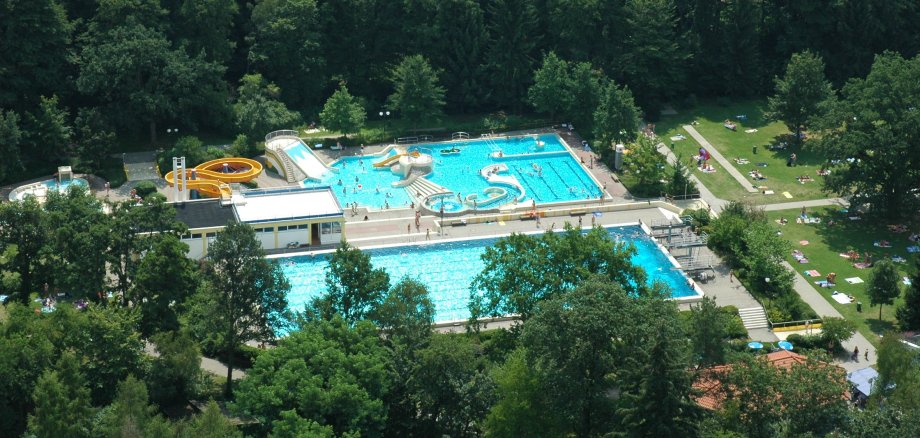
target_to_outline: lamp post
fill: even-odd
[[[377,114],[379,114],[380,118],[384,120],[385,124],[384,128],[384,132],[385,138],[387,135],[388,123],[389,117],[391,113],[390,111],[381,111]]]
[[[178,128],[177,128],[167,128],[166,132],[169,137],[169,134],[175,134],[177,137],[179,130]]]

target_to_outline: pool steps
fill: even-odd
[[[450,193],[451,191],[442,186],[433,183],[422,177],[416,177],[414,181],[405,188],[407,190],[410,197],[414,199],[416,204],[420,204],[425,199],[432,195],[444,193]]]

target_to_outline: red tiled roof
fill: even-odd
[[[693,388],[698,394],[692,396],[695,402],[701,407],[712,410],[718,410],[722,405],[725,399],[725,394],[723,390],[721,381],[724,376],[732,370],[732,364],[711,367],[700,371],[699,375],[693,385]],[[774,367],[786,369],[791,367],[795,364],[803,364],[807,362],[807,357],[785,350],[780,350],[763,356],[759,356],[758,359],[765,360]]]

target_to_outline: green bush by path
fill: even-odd
[[[903,303],[903,298],[898,298],[893,306],[883,306],[882,321],[878,321],[878,309],[869,307],[870,300],[866,290],[866,283],[848,284],[844,279],[856,276],[867,282],[872,269],[856,269],[851,261],[839,255],[853,249],[860,254],[860,261],[867,251],[874,261],[887,256],[898,256],[908,259],[906,263],[897,264],[901,276],[909,275],[917,254],[908,254],[905,248],[916,244],[907,240],[911,232],[895,233],[888,229],[889,224],[865,219],[853,221],[837,207],[807,209],[807,215],[821,218],[821,224],[797,224],[795,218],[801,214],[801,209],[767,212],[770,223],[796,249],[801,250],[807,257],[810,263],[798,264],[791,253],[783,255],[796,269],[801,276],[805,270],[817,270],[821,274],[818,278],[806,277],[811,287],[815,289],[847,319],[857,324],[858,331],[863,334],[874,344],[878,343],[878,335],[896,329],[895,312],[897,307]],[[839,304],[830,297],[835,290],[853,296],[863,304],[862,312],[857,312],[855,303]],[[836,287],[822,288],[813,283],[822,280],[831,272],[836,273]],[[888,240],[893,247],[885,248],[873,246],[874,241]],[[785,226],[776,223],[781,217],[789,221]],[[808,240],[808,245],[802,245],[798,242]]]

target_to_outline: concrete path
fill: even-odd
[[[812,207],[832,206],[834,205],[842,207],[846,207],[849,205],[848,201],[842,198],[829,198],[825,199],[798,201],[781,203],[769,204],[763,206],[764,211],[774,211],[790,209],[799,209],[803,207],[807,208]]]
[[[843,342],[844,349],[851,353],[857,346],[860,353],[856,361],[851,359],[850,354],[846,354],[836,357],[835,362],[849,372],[876,364],[876,351],[867,338],[857,331],[850,340]],[[821,317],[831,317],[844,318],[830,303],[827,299],[814,289],[802,275],[788,263],[784,261],[786,268],[796,272],[794,279],[794,288],[803,300]],[[864,354],[869,351],[869,359],[866,360]]]
[[[690,125],[684,125],[683,128],[703,147],[720,163],[731,176],[737,180],[742,187],[750,193],[755,193],[759,192],[747,178],[742,174],[710,143]]]

